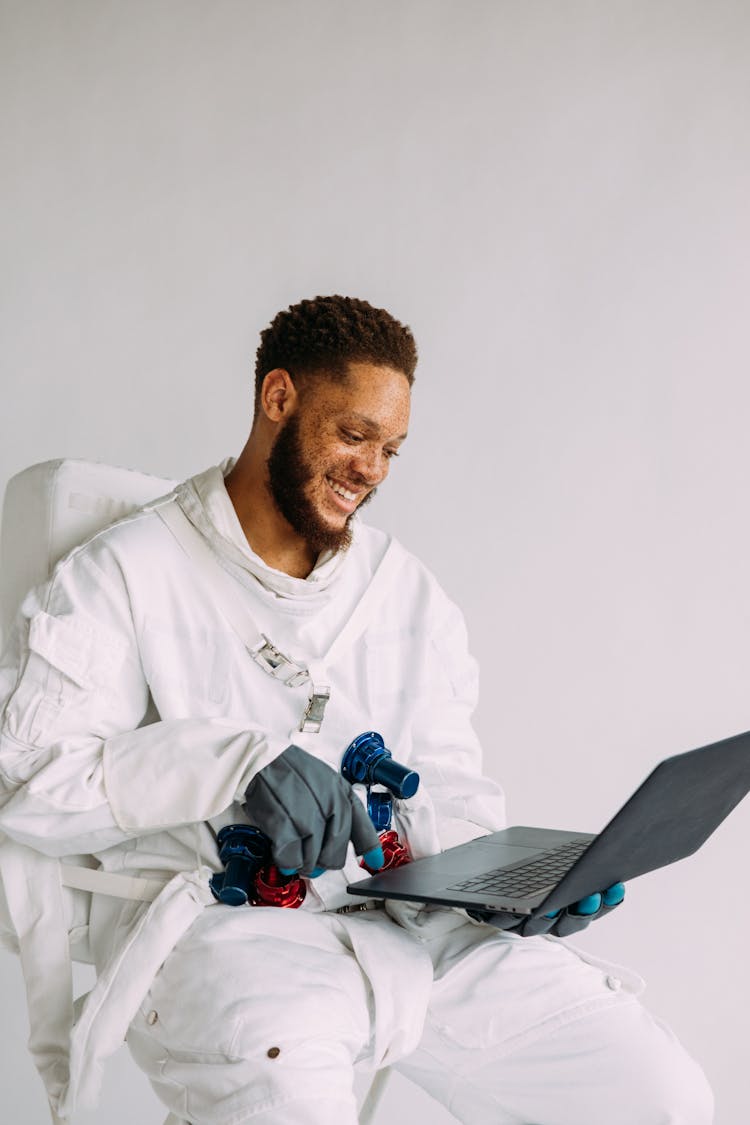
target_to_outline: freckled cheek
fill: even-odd
[[[313,474],[325,477],[338,465],[346,462],[348,450],[334,443],[318,450],[309,458],[308,463]]]
[[[332,447],[326,458],[322,463],[323,467],[322,470],[325,475],[335,475],[347,470],[352,464],[356,463],[357,457],[355,452],[348,446],[344,445]]]

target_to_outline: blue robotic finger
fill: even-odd
[[[362,859],[369,870],[377,870],[382,868],[385,862],[385,857],[383,849],[380,845],[364,853]]]
[[[316,878],[323,874],[326,869],[322,865],[314,868],[308,877],[311,878]],[[297,874],[297,869],[279,868],[279,873],[286,877]]]
[[[596,914],[600,909],[602,905],[603,897],[601,893],[595,893],[580,900],[568,909],[570,913],[577,916],[586,917]]]
[[[613,908],[619,905],[624,900],[625,894],[625,887],[623,883],[618,882],[605,890],[602,895],[603,901],[603,905],[608,908]]]
[[[578,917],[589,917],[597,913],[603,904],[604,894],[595,893],[586,897],[567,909],[567,912]],[[563,911],[559,909],[544,915],[545,919],[557,919],[562,915]]]

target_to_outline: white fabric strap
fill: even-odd
[[[9,915],[17,937],[27,996],[30,1030],[28,1046],[50,1099],[56,1099],[65,1088],[69,1077],[68,1050],[73,1017],[73,992],[72,969],[60,878],[60,861],[4,837],[0,843],[0,874],[5,891]]]
[[[61,864],[61,880],[63,885],[69,888],[137,901],[153,902],[170,880],[150,879],[119,874],[96,869],[65,864]]]
[[[175,499],[159,506],[155,510],[204,578],[218,603],[223,614],[231,624],[251,654],[269,641],[260,631],[248,607],[246,600],[238,596],[237,582],[221,565],[205,539],[192,524]]]
[[[386,1088],[391,1071],[389,1067],[385,1067],[376,1072],[359,1111],[359,1125],[371,1125],[374,1119],[375,1114]]]
[[[173,499],[157,506],[155,510],[201,573],[215,597],[223,616],[237,633],[253,659],[269,674],[293,688],[307,682],[311,685],[309,702],[298,729],[316,734],[320,729],[331,692],[326,668],[363,632],[371,619],[377,604],[390,587],[404,558],[404,551],[391,539],[379,564],[355,608],[323,658],[312,662],[309,667],[298,664],[279,651],[259,629],[251,614],[240,585],[223,567],[205,539],[189,520],[177,501]]]

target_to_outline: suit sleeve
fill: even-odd
[[[231,805],[255,773],[285,748],[245,722],[208,718],[147,722],[150,694],[142,667],[125,578],[115,563],[83,547],[59,565],[52,580],[25,598],[0,665],[0,828],[12,838],[51,855],[97,852],[128,838],[213,817]]]

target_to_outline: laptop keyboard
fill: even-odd
[[[557,883],[589,846],[589,841],[572,841],[557,846],[516,867],[495,869],[453,885],[447,890],[471,892],[485,892],[517,898],[525,898]]]

